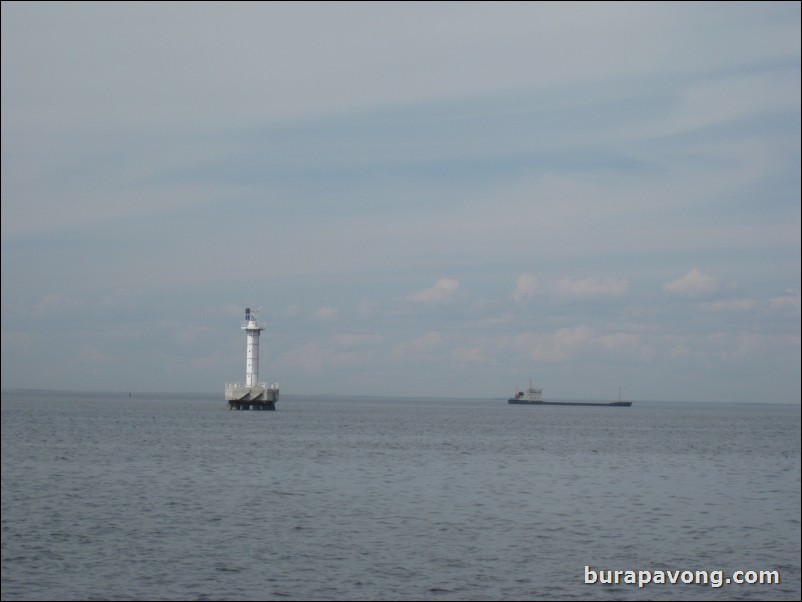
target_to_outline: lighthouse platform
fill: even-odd
[[[277,384],[268,385],[265,383],[259,383],[258,385],[250,386],[244,383],[227,383],[225,387],[225,398],[228,403],[228,409],[233,410],[275,410],[275,404],[279,398],[279,388]]]

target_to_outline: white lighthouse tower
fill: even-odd
[[[244,383],[226,383],[225,394],[229,409],[236,409],[275,410],[275,404],[278,400],[279,394],[278,384],[272,384],[260,383],[258,378],[259,368],[259,340],[261,331],[266,330],[264,326],[259,324],[256,318],[256,311],[246,307],[245,312],[245,318],[240,327],[246,334],[246,370]]]
[[[246,308],[245,313],[245,319],[241,327],[241,329],[246,331],[246,377],[245,386],[252,387],[258,383],[259,351],[259,341],[260,333],[266,328],[256,322],[256,314],[251,312],[250,308]]]

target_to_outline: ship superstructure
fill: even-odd
[[[509,400],[509,403],[517,403],[521,404],[538,403],[542,402],[542,389],[537,389],[532,386],[532,382],[530,380],[530,384],[526,392],[521,392],[517,390],[515,396]]]

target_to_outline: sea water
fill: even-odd
[[[276,412],[228,411],[222,395],[90,394],[28,391],[2,393],[2,599],[7,600],[200,600],[221,599],[244,600],[656,600],[800,600],[800,405],[637,402],[630,408],[511,406],[504,400],[415,399],[282,396]],[[626,583],[626,571],[694,576],[694,583]],[[755,578],[760,570],[778,574],[781,583],[725,584],[736,572]],[[724,576],[718,586],[700,576]],[[620,582],[608,582],[618,569]]]

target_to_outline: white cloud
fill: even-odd
[[[789,290],[786,295],[775,297],[770,300],[770,309],[778,311],[783,311],[791,313],[798,317],[800,314],[800,292]]]
[[[754,367],[754,360],[759,361],[763,358],[771,358],[775,363],[780,357],[783,362],[796,363],[798,368],[798,353],[800,345],[800,336],[795,333],[776,333],[754,332],[733,330],[724,332],[697,333],[677,335],[667,335],[663,337],[665,356],[671,359],[703,366],[709,369],[728,363],[738,365],[743,359],[750,359],[749,367]],[[769,372],[773,369],[767,368]]]
[[[72,297],[67,297],[66,295],[58,293],[51,293],[40,300],[35,306],[31,312],[33,316],[49,316],[62,314],[67,312],[84,310],[88,308],[88,304],[84,300]]]
[[[459,281],[448,278],[442,278],[433,287],[412,293],[407,296],[407,299],[415,302],[430,303],[443,301],[449,298],[455,293],[459,286]]]
[[[445,341],[445,337],[443,333],[438,331],[431,331],[410,341],[405,341],[397,345],[392,354],[393,359],[400,361],[405,361],[411,359],[432,358],[436,356],[441,348]]]
[[[412,349],[419,350],[430,349],[438,346],[443,343],[445,337],[440,331],[433,331],[415,339],[407,345]]]
[[[340,367],[364,365],[376,357],[368,350],[358,350],[354,347],[348,347],[335,337],[327,342],[311,341],[300,346],[280,354],[275,366],[271,366],[271,373],[284,374],[301,369],[308,372],[318,372]]]
[[[300,313],[300,307],[296,304],[294,304],[289,306],[283,311],[282,316],[285,318],[292,318],[298,316]]]
[[[379,311],[379,306],[377,302],[373,300],[364,300],[359,306],[357,312],[360,317],[364,318],[368,318],[375,315]]]
[[[591,344],[594,336],[592,330],[584,325],[576,327],[560,329],[552,333],[529,332],[511,336],[503,337],[500,342],[501,348],[510,347],[528,355],[533,361],[548,361],[553,362],[566,360],[576,351]]]
[[[538,281],[531,273],[521,273],[517,280],[516,287],[512,295],[513,300],[520,303],[529,300],[534,296],[538,289]]]
[[[613,278],[588,278],[581,280],[573,280],[567,277],[560,280],[555,287],[555,291],[558,296],[567,297],[585,297],[589,298],[608,297],[616,297],[624,294],[629,290],[629,285],[627,281]]]
[[[709,295],[718,291],[718,284],[717,279],[711,276],[704,274],[697,269],[693,269],[684,276],[665,285],[664,290],[670,294],[675,295],[689,297],[697,297]]]
[[[612,356],[623,359],[629,362],[636,361],[640,364],[644,362],[649,362],[659,353],[654,343],[641,334],[629,332],[619,332],[608,334],[597,334],[592,327],[582,325],[575,327],[558,329],[553,332],[527,332],[499,338],[498,349],[511,349],[536,362],[559,363],[569,361],[576,361],[580,354],[589,353],[598,361]]]
[[[701,128],[767,111],[789,109],[799,106],[800,94],[798,83],[798,75],[790,71],[764,73],[756,75],[736,75],[713,79],[692,85],[683,91],[676,113],[662,127],[667,128],[661,134],[675,134],[681,131]]]
[[[473,345],[475,346],[461,347],[455,349],[452,353],[452,359],[458,362],[472,364],[483,364],[488,362],[488,358],[484,354],[480,345]]]
[[[722,356],[730,361],[750,357],[764,357],[771,354],[777,349],[785,348],[789,350],[794,347],[799,348],[799,336],[792,334],[773,334],[746,332],[740,332],[733,336],[726,350],[722,351]]]
[[[342,348],[351,348],[360,347],[368,345],[374,345],[382,342],[384,338],[383,335],[375,334],[341,334],[335,336],[330,339],[331,343],[336,346]]]
[[[337,317],[338,313],[338,309],[328,306],[323,306],[317,310],[314,314],[315,319],[328,320],[333,319]]]
[[[725,300],[709,304],[707,308],[715,312],[740,312],[751,311],[759,306],[759,302],[754,299],[733,299],[729,300]]]
[[[317,371],[324,367],[328,362],[328,354],[319,342],[309,342],[300,347],[287,351],[281,354],[276,364],[278,370],[282,370],[282,366],[296,366],[307,371]]]
[[[628,350],[637,348],[640,342],[640,336],[636,334],[626,333],[617,333],[617,334],[598,336],[598,343],[604,348],[611,351]]]

